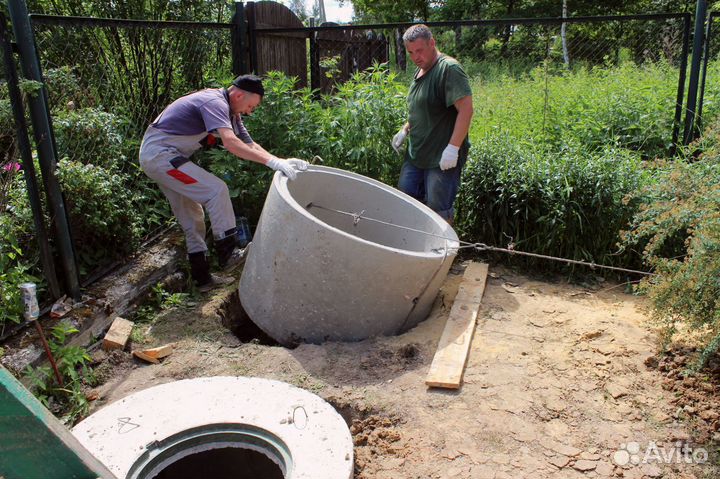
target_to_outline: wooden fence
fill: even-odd
[[[298,87],[310,86],[326,93],[332,91],[333,85],[347,81],[353,73],[365,70],[375,62],[383,63],[388,61],[390,43],[385,37],[370,30],[342,30],[320,31],[304,26],[298,17],[286,6],[272,1],[246,2],[243,14],[247,22],[247,42],[243,41],[247,47],[243,64],[248,65],[248,69],[260,75],[269,71],[277,70],[298,78]],[[324,23],[321,27],[337,25],[332,23]]]

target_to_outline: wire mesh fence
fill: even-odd
[[[156,187],[150,184],[137,165],[137,151],[144,130],[166,105],[176,98],[204,87],[225,85],[231,77],[230,25],[221,23],[143,22],[86,20],[82,21],[39,16],[33,20],[35,38],[48,91],[58,157],[62,165],[58,173],[63,184],[82,279],[86,279],[96,270],[124,257],[145,237],[164,224],[170,214]]]
[[[440,51],[460,61],[474,85],[476,111],[474,129],[477,134],[497,130],[524,135],[552,135],[557,142],[581,132],[597,134],[597,144],[616,143],[642,150],[650,156],[664,154],[672,149],[681,115],[688,43],[688,17],[684,15],[658,15],[654,16],[590,19],[574,19],[565,23],[559,20],[484,21],[480,22],[444,22],[430,25]],[[319,80],[312,85],[327,90],[328,83],[344,81],[363,66],[387,60],[390,68],[404,76],[404,80],[409,83],[415,70],[405,53],[401,34],[408,25],[378,26],[360,30],[321,30],[317,33],[324,45],[319,51]],[[600,96],[606,96],[607,108],[593,125],[572,123],[579,110],[601,101]],[[618,95],[635,98],[629,104],[655,103],[652,109],[665,113],[644,118],[627,118],[641,111],[617,111],[628,106],[627,101],[613,103]],[[333,35],[339,39],[352,32],[355,37],[378,39],[365,50],[348,48],[344,39],[333,43],[327,38]]]
[[[189,92],[215,84],[220,86],[231,74],[230,25],[224,23],[88,21],[84,22],[37,16],[33,18],[34,31],[42,66],[47,78],[53,110],[67,105],[65,101],[74,101],[72,108],[101,108],[122,116],[139,132],[173,99]]]
[[[158,188],[138,169],[137,154],[143,130],[164,107],[177,97],[201,88],[229,85],[237,52],[231,23],[162,22],[90,19],[34,15],[32,24],[49,101],[58,157],[63,167],[58,170],[66,202],[82,279],[92,278],[93,273],[130,253],[148,235],[166,223],[170,212]],[[475,113],[470,138],[512,137],[523,143],[537,141],[538,148],[561,147],[578,142],[599,148],[611,144],[635,150],[648,157],[665,155],[672,150],[680,120],[690,28],[689,14],[605,18],[444,22],[431,25],[439,50],[460,60],[473,86]],[[288,53],[287,43],[276,40],[285,36],[293,42],[292,75],[300,68],[309,87],[328,93],[355,74],[377,64],[399,75],[398,81],[409,84],[415,68],[405,52],[401,34],[410,24],[375,25],[358,27],[274,28],[247,25],[247,65],[263,75],[288,61],[274,61]],[[13,156],[11,135],[0,136],[6,163]],[[712,114],[715,94],[711,87],[706,94],[706,114]],[[307,133],[322,136],[322,130]]]

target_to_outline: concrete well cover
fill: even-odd
[[[183,380],[152,387],[123,398],[94,413],[74,427],[73,433],[80,442],[119,479],[153,478],[156,471],[192,454],[198,454],[211,449],[229,447],[233,437],[249,437],[237,447],[254,450],[265,455],[279,466],[285,479],[349,479],[353,472],[353,448],[352,439],[346,423],[330,404],[312,393],[279,381],[257,378],[223,376]],[[166,454],[174,446],[174,454]],[[204,436],[213,439],[203,441]],[[164,462],[156,461],[159,456]]]
[[[273,178],[240,281],[239,290],[242,304],[252,321],[281,344],[292,345],[301,342],[319,343],[328,340],[355,341],[378,335],[395,335],[409,329],[425,319],[456,254],[459,244],[457,234],[443,219],[426,206],[392,187],[358,174],[323,166],[311,166],[293,181],[278,173]]]

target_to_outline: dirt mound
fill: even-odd
[[[650,369],[655,369],[664,376],[662,381],[663,389],[674,394],[670,401],[675,407],[675,411],[671,414],[673,418],[689,423],[692,442],[700,444],[720,444],[720,357],[714,357],[703,370],[693,373],[691,369],[700,351],[690,348],[683,348],[672,350],[661,356],[651,356],[644,363]]]

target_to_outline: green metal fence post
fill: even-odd
[[[257,29],[255,13],[255,6],[254,2],[247,2],[245,9],[247,20],[248,40],[249,46],[250,70],[257,75],[258,71],[257,35],[256,30]]]
[[[63,267],[66,292],[75,299],[80,299],[80,289],[79,278],[66,208],[59,183],[55,175],[57,159],[49,113],[46,88],[43,84],[41,89],[29,98],[30,113],[36,146],[46,192],[51,209],[56,231],[61,263]],[[27,8],[24,0],[8,0],[8,7],[20,56],[20,62],[25,78],[42,83],[42,76]]]
[[[234,75],[238,75],[247,73],[246,54],[247,34],[245,12],[244,6],[242,2],[235,2],[235,12],[232,19],[233,27],[231,31],[232,46],[233,70]]]
[[[705,38],[704,55],[701,75],[699,96],[697,109],[696,122],[699,131],[701,131],[703,127],[703,111],[704,95],[707,76],[707,68],[710,55],[711,41],[713,33],[712,26],[713,21],[718,17],[718,13],[714,12],[708,16]]]
[[[36,174],[32,156],[32,152],[28,136],[25,112],[19,87],[16,66],[13,56],[11,41],[7,27],[7,20],[4,14],[0,11],[0,40],[2,44],[8,91],[16,126],[17,141],[23,164],[23,172],[26,183],[28,197],[33,215],[36,238],[38,242],[43,273],[48,282],[49,289],[53,299],[59,298],[62,294],[58,280],[45,226]]]
[[[680,61],[678,84],[676,102],[675,114],[673,124],[672,141],[671,156],[676,153],[679,140],[679,132],[682,116],[685,84],[687,73],[687,62],[689,50],[689,40],[691,24],[691,18],[690,14],[685,14],[683,18],[683,34],[682,49]]]
[[[707,11],[707,4],[706,0],[697,0],[695,18],[695,25],[693,33],[693,48],[690,72],[684,129],[683,144],[687,145],[696,138],[695,117],[697,101],[698,85],[700,73],[703,48],[703,40],[705,28],[705,23]]]

